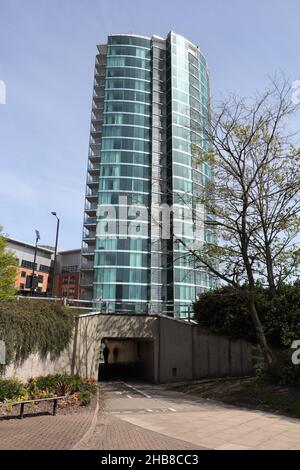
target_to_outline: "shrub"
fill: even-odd
[[[33,389],[36,393],[36,390],[45,390],[53,395],[61,395],[59,396],[78,394],[78,397],[81,401],[79,394],[82,398],[83,405],[87,400],[90,404],[91,395],[96,393],[97,389],[97,383],[95,379],[91,378],[82,378],[76,375],[60,374],[55,375],[51,375],[38,377],[33,381],[33,379],[29,382],[28,386],[34,387]],[[86,399],[89,397],[89,400]]]
[[[89,405],[91,401],[91,397],[97,390],[97,382],[91,378],[80,378],[82,377],[66,374],[54,374],[56,375],[51,375],[32,378],[26,384],[22,384],[21,381],[16,378],[12,379],[0,380],[0,401],[16,400],[21,399],[35,399],[51,397],[57,395],[62,396],[69,395],[71,403],[79,400],[81,405]]]
[[[14,300],[0,302],[0,339],[5,341],[6,345],[6,364],[13,362],[20,363],[26,359],[32,353],[38,352],[44,356],[49,353],[53,356],[59,355],[70,342],[74,325],[74,314],[72,310],[65,307],[58,303],[54,303],[49,301],[23,299],[19,301]]]
[[[80,399],[80,404],[83,406],[88,406],[91,402],[91,393],[87,390],[82,390],[77,393],[78,397],[79,401]]]
[[[267,382],[273,384],[273,383],[281,385],[300,385],[300,366],[293,365],[291,358],[292,354],[292,350],[283,350],[274,352],[273,362],[271,366],[267,368],[262,364],[257,371],[257,375]]]
[[[23,385],[20,380],[16,378],[11,378],[13,379],[0,379],[0,401],[17,399],[18,398],[22,396],[26,395],[26,389]]]
[[[254,327],[248,311],[246,302],[244,296],[231,287],[224,287],[200,295],[199,299],[194,304],[194,317],[201,327],[205,327],[214,333],[221,334],[231,337],[244,339],[257,344],[257,340]],[[271,347],[277,349],[286,348],[290,348],[292,341],[300,338],[300,284],[296,283],[293,285],[283,285],[275,298],[271,296],[269,290],[258,286],[256,289],[256,305],[259,317],[262,323],[268,343]],[[247,285],[243,288],[247,289]]]

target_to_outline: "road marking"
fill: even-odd
[[[176,412],[176,409],[172,408],[169,408],[167,409],[173,412]]]
[[[132,396],[128,395],[127,394],[127,398],[132,399]]]
[[[151,409],[147,409],[148,412],[153,412],[153,410]]]
[[[138,393],[139,393],[145,397],[148,398],[152,398],[151,396],[142,391],[131,385],[124,382],[120,382],[122,383],[129,388],[130,388]]]

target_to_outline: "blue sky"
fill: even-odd
[[[40,229],[43,244],[53,244],[55,236],[55,219],[49,212],[56,210],[61,219],[60,249],[79,248],[81,241],[84,197],[90,118],[94,60],[97,43],[105,42],[109,33],[130,33],[164,36],[171,30],[183,35],[198,45],[206,57],[210,67],[212,96],[217,99],[229,92],[236,92],[244,96],[252,95],[265,87],[268,75],[283,71],[292,81],[300,78],[299,48],[300,44],[300,0],[209,0],[163,0],[0,0],[0,80],[5,81],[7,89],[7,104],[0,107],[0,224],[10,236],[34,243],[34,228]]]

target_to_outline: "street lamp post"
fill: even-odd
[[[40,239],[40,234],[38,230],[35,230],[36,236],[35,249],[34,253],[34,257],[32,273],[30,281],[30,296],[32,296],[35,288],[33,284],[34,280],[35,273],[35,269],[37,253],[37,248],[38,242]]]
[[[51,212],[52,215],[56,217],[57,221],[56,236],[55,246],[54,259],[53,270],[52,289],[52,297],[54,296],[55,280],[56,271],[57,257],[58,238],[59,234],[59,228],[60,220],[58,217],[56,212]]]

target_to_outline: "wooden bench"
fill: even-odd
[[[52,415],[54,416],[56,415],[58,400],[63,400],[69,398],[66,396],[57,396],[53,397],[47,398],[28,400],[21,401],[13,403],[12,402],[12,406],[20,405],[20,413],[19,418],[22,419],[24,414],[24,408],[26,404],[34,404],[39,402],[48,401],[53,401],[53,410]]]

